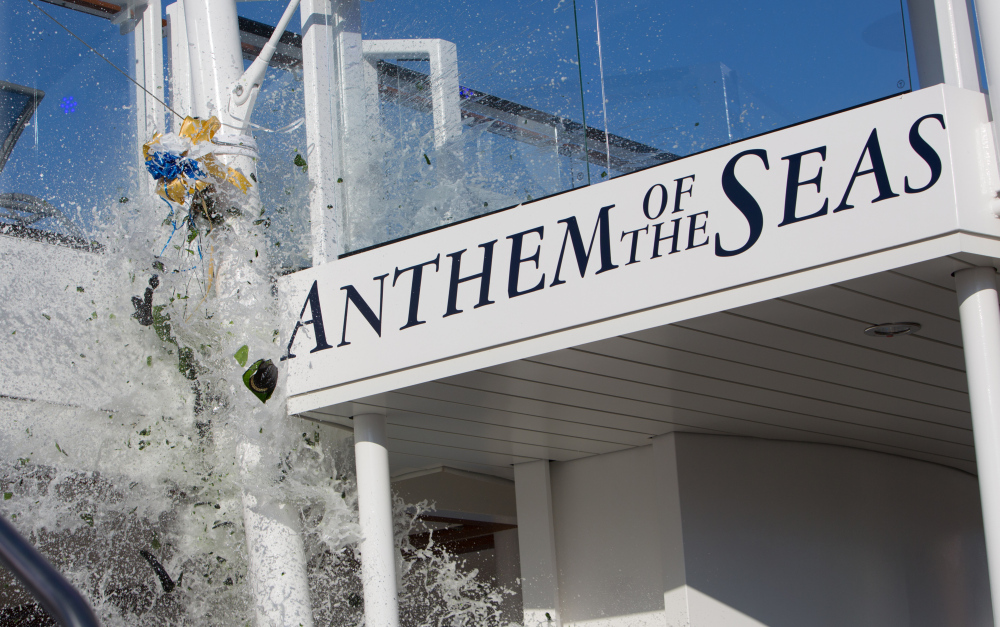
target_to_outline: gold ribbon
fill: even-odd
[[[208,153],[194,160],[217,182],[229,182],[246,194],[251,184],[242,173],[221,163],[214,154]],[[158,180],[157,195],[182,205],[187,196],[208,187],[209,184],[202,180],[189,180],[184,175],[168,181],[163,179]],[[206,120],[199,119],[188,116],[184,119],[177,134],[190,140],[193,145],[211,141],[223,124],[214,116]],[[143,155],[145,162],[150,159],[151,147],[157,144],[163,135],[157,132],[143,147]],[[184,152],[179,156],[186,157],[188,153]]]

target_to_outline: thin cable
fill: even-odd
[[[577,52],[578,68],[578,73],[580,84],[580,90],[581,112],[584,135],[584,153],[587,177],[587,185],[591,185],[590,170],[590,160],[588,144],[588,129],[586,121],[586,107],[584,97],[584,87],[582,71],[582,58],[580,50],[580,39],[577,14],[576,0],[573,0],[573,4],[574,26]]]
[[[182,116],[150,92],[112,62],[81,38],[71,31],[38,5],[32,0],[26,0],[73,37],[85,45],[90,50],[119,72],[140,89],[163,106],[168,110],[179,118],[184,119],[184,116]]]
[[[606,153],[607,160],[606,165],[606,176],[611,177],[610,156],[610,145],[608,131],[608,123],[606,103],[604,72],[600,30],[598,1],[594,0],[598,55],[601,87],[602,107],[604,122]]]

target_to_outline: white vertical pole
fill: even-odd
[[[989,91],[989,97],[993,119],[994,137],[1000,139],[1000,7],[995,0],[976,0],[975,5],[983,54],[984,65]]]
[[[184,8],[184,2],[174,2],[166,7],[169,31],[168,44],[169,48],[170,105],[179,115],[189,115],[191,111],[191,65]],[[181,120],[171,114],[169,127],[175,131],[179,129]]]
[[[432,46],[430,53],[430,76],[432,95],[433,116],[435,132],[435,144],[438,148],[461,135],[461,121],[457,50],[454,43],[440,39],[431,40]]]
[[[255,604],[257,627],[296,625],[313,627],[306,571],[306,559],[297,516],[277,498],[271,498],[272,486],[259,486],[255,479],[255,469],[261,461],[262,447],[258,444],[244,440],[239,451],[245,486],[243,493],[244,524],[250,561],[249,576]],[[205,119],[214,115],[225,125],[220,133],[231,135],[246,129],[245,121],[235,118],[230,112],[231,87],[244,73],[237,13],[235,0],[182,0],[191,68],[190,114]],[[241,170],[247,177],[256,171],[255,160],[248,156],[228,154],[222,157],[226,164]],[[254,184],[249,191],[251,198],[258,194],[258,187]]]
[[[997,296],[996,273],[994,267],[977,267],[958,271],[955,275],[968,383],[989,570],[995,624],[1000,626],[1000,558],[1000,303]]]
[[[497,532],[493,534],[494,540],[496,571],[496,578],[498,586],[510,590],[513,594],[505,596],[501,604],[503,619],[506,623],[523,624],[523,602],[521,598],[519,542],[517,528]]]
[[[313,626],[304,544],[300,534],[297,513],[278,499],[270,497],[254,483],[255,471],[261,459],[261,447],[251,443],[242,443],[239,448],[242,475],[246,484],[243,491],[243,518],[249,561],[249,582],[255,602],[255,618],[257,627]]]
[[[342,195],[338,192],[336,180],[341,169],[341,156],[337,148],[337,138],[340,126],[333,99],[334,59],[333,46],[334,18],[330,0],[302,0],[300,7],[302,31],[303,78],[304,84],[308,172],[312,186],[309,193],[312,243],[312,266],[335,260],[343,251],[341,227],[343,211]]]
[[[185,18],[191,70],[190,114],[203,119],[215,116],[225,125],[218,135],[231,135],[244,126],[244,121],[234,118],[229,111],[230,93],[228,88],[244,74],[242,52],[235,0],[179,0],[184,3],[183,12]],[[248,156],[223,155],[222,160],[228,165],[240,171],[248,178],[256,173],[256,161]],[[255,196],[259,194],[257,186],[253,184],[248,192]],[[248,137],[248,144],[255,145],[252,139]]]
[[[561,624],[559,616],[559,589],[549,460],[540,460],[514,465],[521,577],[525,627],[557,627]]]
[[[137,84],[135,91],[136,150],[134,154],[137,161],[141,161],[141,148],[144,143],[150,140],[155,133],[165,131],[165,108],[156,100],[163,101],[165,97],[163,69],[162,24],[160,0],[147,0],[147,5],[132,33],[133,45],[134,78]],[[140,177],[145,186],[151,185],[149,177]],[[122,10],[131,11],[130,5]]]
[[[359,522],[363,539],[360,544],[364,601],[365,625],[373,627],[399,627],[395,544],[394,540],[390,477],[389,468],[385,416],[378,414],[362,414],[354,417],[355,450],[359,514]]]
[[[975,48],[973,41],[972,24],[965,0],[908,0],[910,23],[916,58],[915,63],[921,89],[942,83],[969,90],[980,90]]]
[[[344,179],[344,183],[337,185],[343,204],[341,229],[342,245],[345,249],[350,247],[352,218],[361,211],[363,189],[359,182],[368,166],[371,143],[366,126],[368,120],[364,65],[362,53],[361,10],[361,0],[331,0],[335,24],[333,33],[334,65],[334,84],[338,135],[336,139],[341,154],[337,176]]]

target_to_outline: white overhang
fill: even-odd
[[[952,271],[1000,258],[1000,224],[993,212],[999,181],[983,95],[940,86],[896,97],[380,247],[285,277],[280,285],[286,316],[289,412],[345,425],[349,416],[372,408],[387,410],[393,463],[399,470],[441,463],[510,477],[510,464],[535,459],[569,459],[644,444],[651,435],[682,430],[837,443],[926,459],[972,471],[974,457]],[[873,339],[862,332],[872,323],[918,321],[924,328],[915,336]],[[473,278],[490,256],[489,289]]]

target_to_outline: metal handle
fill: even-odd
[[[65,627],[99,627],[99,623],[88,603],[72,585],[28,542],[24,539],[10,523],[0,517],[0,562],[10,570],[33,595],[49,615]]]

